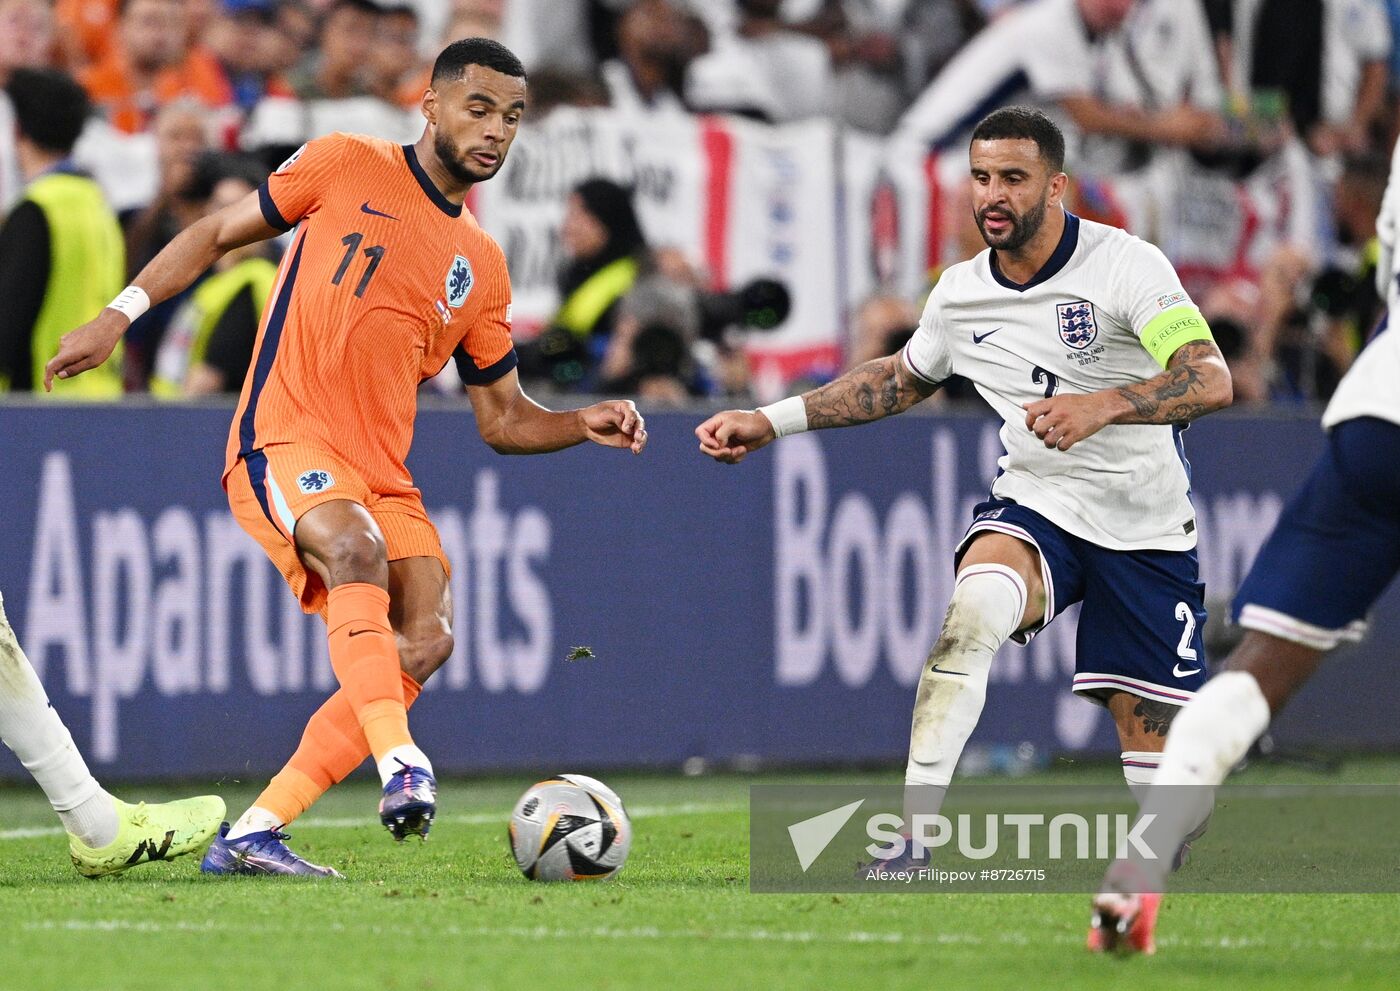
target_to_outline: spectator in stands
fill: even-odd
[[[223,0],[222,15],[216,18],[205,35],[210,50],[215,54],[228,81],[234,103],[242,114],[248,114],[263,97],[268,95],[293,96],[290,86],[280,75],[281,68],[276,37],[277,6],[274,0]]]
[[[53,18],[46,0],[0,0],[0,87],[4,86],[14,71],[23,68],[40,68],[50,64],[50,51],[54,41]],[[0,220],[4,217],[12,203],[20,196],[23,185],[16,148],[14,113],[8,98],[0,89]]]
[[[589,76],[597,72],[598,58],[590,37],[590,0],[510,0],[504,4],[500,40],[516,53],[529,72],[532,85],[537,71],[547,69],[571,75]]]
[[[53,7],[54,16],[60,27],[59,37],[64,63],[75,71],[100,62],[107,58],[116,42],[119,0],[57,0]]]
[[[540,123],[554,109],[561,106],[588,107],[606,107],[609,102],[609,94],[602,81],[592,76],[546,69],[530,72],[529,81],[529,114],[532,125]]]
[[[144,209],[127,219],[126,227],[127,279],[134,277],[169,241],[204,215],[209,184],[196,184],[196,167],[201,157],[211,146],[210,123],[203,107],[192,101],[181,101],[161,108],[154,125],[159,175],[157,197]],[[128,392],[146,390],[155,357],[173,315],[188,296],[190,290],[157,305],[134,321],[124,337],[126,352],[123,371]]]
[[[419,18],[415,8],[405,3],[382,7],[378,20],[378,33],[370,60],[370,90],[381,99],[408,107],[416,107],[428,85],[423,76],[424,67],[417,55],[417,45],[419,33]]]
[[[900,135],[936,149],[956,148],[967,136],[972,125],[993,107],[1020,100],[1059,107],[1081,133],[1145,145],[1165,145],[1214,148],[1226,137],[1224,120],[1210,108],[1219,104],[1219,83],[1203,13],[1196,4],[1175,0],[1145,0],[1139,19],[1146,25],[1178,27],[1172,35],[1151,34],[1139,40],[1119,34],[1134,6],[1134,0],[1028,0],[994,21],[961,50],[900,120]],[[1120,91],[1113,100],[1101,96],[1105,85]],[[1123,89],[1137,88],[1137,99],[1127,99]],[[1116,76],[1106,76],[1116,61],[1122,67]]]
[[[878,294],[868,299],[856,309],[853,322],[852,342],[847,354],[847,367],[855,367],[868,361],[895,353],[907,343],[919,323],[920,309],[902,295]]]
[[[634,210],[630,191],[609,180],[596,178],[580,183],[568,197],[559,235],[566,259],[559,278],[561,305],[547,329],[521,353],[520,366],[524,375],[549,381],[561,388],[581,389],[593,384],[595,367],[602,357],[615,323],[618,304],[634,285],[646,261],[647,244]]]
[[[274,29],[270,36],[264,36],[264,42],[271,45],[269,63],[277,74],[285,79],[299,64],[305,53],[315,46],[317,26],[315,17],[307,4],[298,0],[284,0],[275,6]]]
[[[976,0],[937,0],[931,3],[909,3],[904,12],[900,33],[906,92],[920,93],[969,40],[986,26],[986,17],[982,5]]]
[[[906,61],[928,59],[917,35],[901,38],[905,17],[915,24],[914,17],[938,19],[943,42],[956,44],[960,36],[956,16],[957,3],[937,2],[908,5],[904,2],[887,3],[882,0],[826,0],[813,18],[793,24],[795,29],[822,39],[829,49],[832,68],[831,113],[848,126],[868,132],[887,133],[906,107]],[[911,88],[917,93],[922,84]]]
[[[693,351],[700,334],[701,314],[695,286],[662,273],[663,265],[653,265],[650,272],[640,277],[629,292],[619,301],[615,326],[599,369],[599,391],[605,394],[634,395],[652,404],[678,405],[706,391]]]
[[[1213,285],[1200,297],[1200,308],[1227,363],[1232,377],[1235,407],[1266,402],[1269,397],[1268,377],[1270,363],[1257,345],[1255,327],[1261,309],[1262,295],[1259,285],[1249,279],[1239,277],[1222,280]]]
[[[263,309],[275,282],[277,267],[271,256],[270,242],[258,242],[229,251],[215,263],[213,274],[199,282],[189,297],[173,317],[158,352],[151,390],[160,396],[192,396],[240,392],[251,360]],[[208,153],[199,161],[199,181],[212,182],[205,213],[211,214],[242,199],[262,182],[266,172],[254,161],[219,153]]]
[[[293,75],[291,82],[297,96],[303,100],[340,99],[371,94],[373,77],[371,63],[377,41],[380,11],[372,0],[337,0],[323,19],[319,35],[319,47],[307,55]]]
[[[68,75],[55,69],[20,69],[13,72],[5,86],[17,120],[19,160],[27,183],[23,197],[0,228],[0,373],[0,384],[11,390],[40,392],[45,362],[57,352],[60,336],[94,318],[121,290],[126,281],[120,226],[95,181],[75,170],[68,158],[91,110],[83,89]],[[100,367],[77,378],[55,381],[53,395],[70,398],[116,397],[122,391],[116,356]]]
[[[80,78],[93,101],[112,126],[128,134],[147,130],[160,106],[189,97],[212,109],[231,107],[233,100],[232,88],[215,56],[205,48],[191,45],[188,9],[184,0],[121,0],[116,41],[103,60],[83,71]]]
[[[1316,155],[1362,152],[1369,147],[1385,103],[1392,38],[1384,0],[1237,0],[1233,10],[1234,79],[1245,80],[1253,93],[1283,94],[1285,107],[1295,129]]]
[[[686,82],[687,103],[697,109],[737,113],[778,124],[831,112],[834,98],[831,57],[825,42],[792,29],[780,17],[781,0],[736,0],[739,18],[735,32],[713,38],[710,52],[696,59]]]
[[[606,61],[601,68],[612,106],[627,112],[683,112],[686,108],[687,73],[691,65],[708,47],[709,39],[703,24],[665,0],[637,0],[617,21],[618,58]]]
[[[473,37],[485,37],[500,41],[505,31],[506,0],[451,0],[451,15],[449,19],[448,35],[452,38]]]

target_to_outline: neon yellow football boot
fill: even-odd
[[[202,796],[165,803],[131,805],[113,798],[119,821],[118,835],[109,845],[94,849],[69,835],[70,854],[75,869],[84,876],[93,879],[117,874],[141,863],[166,860],[202,850],[217,833],[225,814],[225,802],[217,796]]]

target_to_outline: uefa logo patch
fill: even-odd
[[[1056,305],[1058,331],[1061,339],[1066,345],[1077,350],[1083,350],[1093,343],[1097,335],[1097,328],[1093,306],[1090,302],[1082,300]]]
[[[334,486],[335,482],[332,475],[326,470],[310,470],[301,474],[297,480],[298,487],[303,494],[314,494]]]
[[[474,285],[474,277],[469,261],[461,255],[456,255],[445,280],[445,286],[448,305],[453,308],[458,308],[463,305]]]

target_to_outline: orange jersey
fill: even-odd
[[[515,368],[516,358],[510,335],[510,283],[503,252],[467,211],[445,199],[418,163],[413,147],[359,135],[335,134],[310,142],[269,178],[259,192],[264,217],[272,227],[296,230],[267,305],[227,447],[226,476],[240,458],[270,445],[293,443],[322,447],[354,467],[372,491],[389,494],[413,489],[405,462],[412,440],[418,384],[442,370],[460,343],[470,359],[469,384],[488,384]]]

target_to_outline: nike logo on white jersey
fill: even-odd
[[[973,343],[975,344],[979,344],[998,331],[1003,328],[1000,326],[983,334],[979,335],[974,331],[972,335]]]
[[[1173,676],[1180,678],[1185,677],[1199,673],[1201,669],[1198,668],[1194,669],[1182,670],[1181,665],[1179,664],[1175,664],[1172,670]]]

